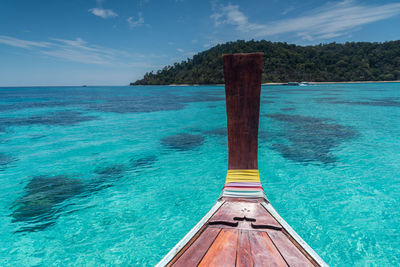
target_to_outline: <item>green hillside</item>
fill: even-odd
[[[143,78],[130,85],[153,85],[176,84],[209,84],[224,83],[221,54],[230,53],[264,52],[264,65],[262,82],[282,82],[306,80],[311,81],[329,81],[333,82],[348,81],[400,80],[400,41],[391,41],[382,43],[354,42],[342,44],[334,43],[309,46],[302,46],[284,43],[275,43],[267,41],[247,41],[240,40],[217,45],[203,52],[196,54],[192,58],[154,72],[146,73]]]

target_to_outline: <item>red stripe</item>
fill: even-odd
[[[260,186],[255,187],[247,186],[225,186],[222,188],[247,188],[251,189],[255,188],[262,189],[264,188]]]

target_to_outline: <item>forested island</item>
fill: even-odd
[[[370,81],[377,81],[400,80],[400,40],[381,43],[372,42],[349,42],[342,44],[336,43],[322,44],[310,46],[303,46],[279,42],[261,41],[248,41],[238,40],[238,41],[219,44],[205,51],[201,52],[186,60],[164,68],[155,72],[146,73],[143,78],[130,85],[156,85],[179,84],[217,84],[224,83],[223,75],[222,54],[235,53],[264,52],[264,65],[262,77],[262,83],[273,82],[277,83],[302,80],[320,82]]]

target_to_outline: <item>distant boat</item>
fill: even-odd
[[[308,86],[309,84],[309,82],[303,81],[298,84],[300,86]]]
[[[290,82],[286,83],[282,84],[282,85],[297,86],[299,85],[299,82]]]
[[[225,183],[220,197],[212,208],[199,222],[156,266],[173,266],[177,267],[196,266],[312,266],[328,266],[283,219],[272,206],[266,197],[260,181],[258,166],[258,134],[262,70],[263,66],[263,53],[252,53],[250,54],[233,54],[223,55],[228,133],[228,169]]]
[[[309,82],[303,81],[301,82],[290,82],[282,84],[282,85],[297,86],[308,86],[309,84]]]
[[[82,85],[82,87],[87,87],[87,85]]]
[[[304,81],[305,79],[305,67],[304,65],[302,76],[302,81],[297,85],[302,86],[307,86],[310,84],[308,82]]]

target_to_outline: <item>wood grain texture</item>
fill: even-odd
[[[253,225],[257,225],[258,227],[267,226],[273,226],[277,228],[282,228],[281,226],[271,215],[264,207],[259,204],[256,204],[254,209],[253,214],[250,215],[253,216],[256,218],[256,222],[252,223]]]
[[[265,232],[249,231],[249,236],[252,254],[254,262],[254,266],[288,266],[275,246],[269,237]]]
[[[198,266],[204,267],[207,266],[223,267],[224,266],[235,266],[236,259],[236,255],[238,239],[238,231],[229,229],[222,229],[220,233],[215,240],[203,258]]]
[[[244,267],[253,266],[254,264],[251,253],[251,250],[249,236],[248,231],[244,231],[240,230],[239,233],[238,244],[237,248],[236,265],[238,267]]]
[[[215,214],[210,218],[209,222],[213,224],[222,223],[224,222],[232,226],[239,221],[233,218],[242,218],[244,217],[254,219],[257,221],[251,223],[261,229],[265,227],[271,226],[275,228],[281,228],[281,225],[271,216],[267,210],[258,203],[254,202],[225,202]],[[241,226],[240,222],[238,225]]]
[[[179,258],[172,266],[176,267],[196,266],[201,260],[206,253],[209,248],[212,244],[221,230],[216,228],[208,228],[204,230],[204,231],[190,247],[186,250],[184,254],[179,257]]]
[[[235,54],[223,55],[223,60],[225,84],[227,115],[229,158],[229,164],[228,169],[258,169],[257,155],[258,151],[258,132],[260,103],[261,81],[263,62],[263,53],[251,53],[249,54]]]
[[[225,202],[218,210],[210,219],[209,222],[211,223],[226,222],[230,224],[234,224],[238,222],[233,219],[240,209],[238,209],[238,206],[231,202]],[[236,202],[240,205],[242,203],[238,202]]]
[[[313,265],[306,257],[288,238],[282,231],[267,230],[267,233],[272,240],[275,245],[283,256],[287,263],[291,266],[301,267],[302,266],[313,266]]]

